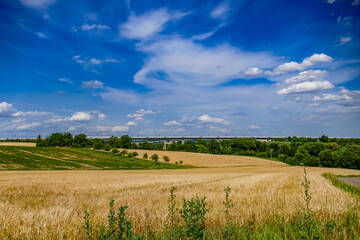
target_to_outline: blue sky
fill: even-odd
[[[262,135],[294,136],[335,136],[360,137],[360,0],[249,1],[84,1],[42,0],[1,0],[0,7],[0,138],[46,136],[53,132],[85,133],[90,136],[128,135],[133,136],[168,136],[206,135],[251,136]]]

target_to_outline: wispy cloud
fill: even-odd
[[[120,26],[120,35],[126,38],[133,39],[145,39],[150,37],[156,34],[161,32],[165,27],[165,23],[169,21],[171,17],[170,13],[165,9],[158,9],[160,10],[155,10],[144,14],[137,17],[133,12],[130,16],[127,21],[127,22]]]
[[[215,118],[208,116],[210,115],[204,114],[206,115],[203,115],[197,118],[201,121],[199,122],[206,123],[223,124],[229,124],[230,122],[224,119],[220,118]]]
[[[212,11],[210,14],[211,17],[215,19],[218,18],[226,18],[227,16],[228,11],[230,10],[229,5],[227,2],[223,2],[214,9]]]
[[[344,45],[346,43],[350,42],[352,40],[351,36],[347,36],[349,37],[342,37],[339,39],[339,43],[338,46]]]
[[[88,81],[82,82],[81,87],[81,88],[88,89],[100,89],[104,87],[104,84],[101,82],[97,80],[90,80],[92,81]]]
[[[16,130],[23,130],[34,129],[35,127],[39,127],[43,124],[40,122],[32,122],[34,123],[23,124],[17,127],[16,126]]]
[[[45,9],[50,5],[56,2],[56,0],[21,0],[19,1],[27,7],[40,10]]]
[[[83,26],[77,27],[73,27],[73,31],[75,32],[82,31],[95,31],[93,30],[100,31],[111,30],[111,28],[110,27],[106,25],[96,24],[90,24],[92,25],[86,24],[81,25]]]
[[[182,125],[182,124],[174,120],[166,122],[162,125],[169,126],[178,126]]]
[[[57,79],[60,80],[58,81],[65,82],[70,84],[73,82],[71,80],[67,78],[62,77]]]
[[[205,86],[212,86],[230,81],[232,79],[241,77],[240,72],[248,70],[250,67],[257,66],[261,68],[273,67],[278,62],[277,58],[267,53],[259,52],[245,52],[225,44],[219,45],[215,47],[209,48],[203,46],[190,40],[178,38],[164,39],[148,45],[143,45],[138,49],[150,55],[142,69],[135,74],[134,78],[134,82],[142,84],[152,88],[158,85],[163,85],[172,82],[194,85]],[[157,76],[159,72],[163,74],[163,79]]]

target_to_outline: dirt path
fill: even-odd
[[[346,183],[356,187],[359,188],[360,188],[360,177],[339,177],[338,179]]]

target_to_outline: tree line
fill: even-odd
[[[196,141],[180,141],[167,145],[167,151],[178,151],[217,154],[253,156],[281,161],[291,165],[299,165],[319,167],[335,167],[356,169],[360,169],[360,139],[356,138],[351,139],[337,138],[330,138],[326,136],[321,136],[320,138],[290,137],[274,141],[267,142],[248,138],[236,138],[229,140],[218,141],[214,139],[207,141],[203,138]],[[37,146],[48,147],[64,147],[87,148],[110,150],[116,148],[154,150],[163,150],[165,146],[161,143],[156,143],[142,142],[137,144],[133,142],[130,136],[126,135],[119,137],[112,136],[106,140],[97,138],[90,139],[84,134],[79,134],[73,137],[71,133],[54,133],[44,139],[39,135],[36,141]]]
[[[356,169],[360,169],[360,139],[344,139],[330,138],[326,136],[322,136],[319,138],[289,137],[282,140],[272,141],[269,142],[243,138],[236,138],[229,140],[216,141],[215,139],[208,141],[200,139],[195,142],[187,141],[183,144],[180,142],[174,142],[166,147],[168,151],[180,151],[206,153],[216,154],[237,155],[252,156],[277,160],[284,162],[291,165],[299,165],[319,167],[335,167]]]

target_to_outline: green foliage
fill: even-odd
[[[163,156],[163,160],[167,163],[171,162],[170,161],[170,160],[169,156]]]
[[[144,159],[148,159],[148,154],[146,153],[144,153],[143,156]]]
[[[154,155],[150,156],[150,159],[156,163],[157,161],[158,163],[159,158],[157,154],[152,154]]]
[[[114,207],[114,200],[110,200],[110,204],[109,213],[107,217],[109,222],[106,224],[101,224],[98,231],[99,235],[96,239],[107,240],[134,240],[145,239],[145,237],[140,235],[133,234],[133,225],[126,215],[126,209],[129,207],[126,205],[120,206],[117,213]],[[85,210],[85,213],[83,229],[85,230],[86,239],[93,239],[94,235],[93,231],[94,227],[91,224],[89,218],[90,214]]]
[[[112,148],[112,150],[111,150],[114,155],[115,155],[120,152],[119,151],[117,148],[116,148]]]
[[[326,174],[322,174],[322,176],[330,180],[331,181],[333,185],[343,190],[352,194],[359,200],[360,200],[360,189],[354,186],[348,184],[338,179],[338,177],[358,177],[355,175],[356,176],[351,175],[349,176],[335,175],[328,173],[324,173]]]
[[[187,236],[193,239],[202,239],[204,235],[204,232],[206,228],[205,224],[206,220],[206,214],[209,210],[205,201],[206,197],[200,199],[197,195],[189,200],[183,199],[183,205],[180,211],[180,215],[184,223],[184,229],[186,236]]]

